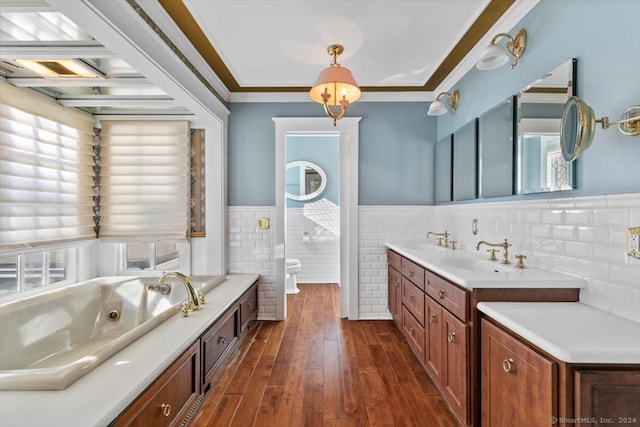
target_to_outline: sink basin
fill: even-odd
[[[445,251],[448,249],[443,246],[438,246],[434,244],[419,242],[408,242],[397,245],[402,248],[407,250],[418,251]]]
[[[494,262],[472,258],[443,258],[439,263],[445,266],[472,271],[501,273],[505,273],[509,271],[513,271],[513,269],[506,265],[501,264],[498,262]]]

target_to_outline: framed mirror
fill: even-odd
[[[292,200],[301,201],[307,201],[319,196],[325,190],[327,183],[327,178],[325,172],[316,164],[306,161],[294,161],[286,164],[286,173],[285,177],[286,189],[286,197]]]
[[[516,178],[517,194],[527,194],[570,190],[576,187],[576,169],[575,162],[567,162],[563,157],[560,144],[561,126],[561,119],[564,106],[569,98],[576,95],[577,59],[571,59],[552,70],[540,79],[529,85],[518,94],[518,113],[516,155]]]

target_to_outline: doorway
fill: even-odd
[[[273,118],[276,130],[276,151],[275,155],[276,189],[275,250],[276,278],[276,320],[284,320],[286,316],[286,292],[285,287],[286,263],[286,201],[285,190],[286,160],[285,156],[286,138],[288,134],[339,134],[340,189],[339,191],[340,221],[340,309],[341,317],[356,320],[358,316],[358,226],[358,134],[360,118],[344,118],[334,127],[332,122],[326,118]]]

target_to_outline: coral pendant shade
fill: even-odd
[[[331,66],[324,69],[320,74],[310,92],[310,96],[313,101],[324,104],[322,96],[326,89],[331,96],[327,104],[338,104],[344,95],[350,104],[356,101],[361,97],[361,92],[351,72],[346,68],[339,66]]]

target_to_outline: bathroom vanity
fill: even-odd
[[[549,426],[556,425],[588,426],[593,425],[640,425],[640,324],[627,320],[580,303],[527,303],[490,302],[477,304],[482,314],[481,326],[482,332],[482,426],[521,425]]]
[[[206,294],[206,303],[197,311],[190,312],[188,317],[182,317],[177,313],[122,349],[84,376],[62,390],[0,391],[0,417],[3,425],[53,426],[92,426],[96,427],[130,425],[178,425],[190,415],[210,386],[218,369],[224,365],[226,358],[247,334],[252,322],[257,316],[257,287],[259,275],[255,274],[229,275]]]
[[[486,261],[477,254],[460,250],[456,251],[433,245],[414,243],[401,244],[387,243],[389,310],[417,358],[443,395],[462,426],[479,426],[481,414],[481,344],[480,313],[476,307],[483,301],[578,302],[580,288],[585,285],[584,280],[559,274],[535,269],[520,270],[499,263]]]

